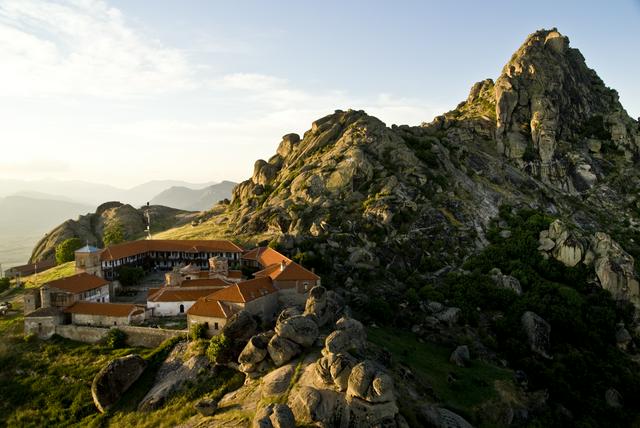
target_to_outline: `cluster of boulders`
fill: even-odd
[[[310,290],[305,307],[304,312],[294,307],[287,308],[280,313],[276,322],[275,329],[257,334],[250,338],[238,358],[241,371],[247,374],[250,378],[258,376],[274,366],[280,367],[302,353],[304,349],[311,347],[316,341],[319,335],[319,329],[333,319],[338,314],[341,307],[340,298],[332,291],[327,291],[323,286],[316,286]]]
[[[334,331],[326,337],[322,355],[303,375],[299,383],[299,387],[293,390],[289,397],[289,404],[298,423],[315,424],[319,426],[384,426],[393,427],[397,426],[398,409],[392,379],[380,365],[372,360],[362,359],[366,344],[366,335],[363,325],[357,320],[344,316],[336,322]]]
[[[635,272],[634,259],[615,241],[606,233],[598,232],[590,236],[584,236],[576,230],[571,230],[560,220],[554,220],[548,229],[540,232],[538,249],[546,257],[552,257],[570,267],[574,267],[581,262],[587,265],[593,265],[597,277],[602,287],[611,292],[615,299],[629,301],[640,308],[640,284]]]
[[[440,302],[436,301],[420,301],[420,310],[426,315],[422,317],[422,323],[413,325],[411,329],[413,333],[418,334],[424,333],[426,331],[442,331],[442,330],[455,325],[459,323],[462,313],[460,308],[447,306]]]

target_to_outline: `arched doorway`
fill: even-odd
[[[180,304],[179,309],[180,313],[184,313],[184,305],[182,304]]]

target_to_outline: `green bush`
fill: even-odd
[[[120,222],[112,222],[104,228],[103,233],[103,242],[105,247],[121,243],[125,241],[125,237],[123,228]]]
[[[112,349],[117,349],[122,348],[126,346],[126,341],[127,337],[126,333],[121,330],[116,328],[111,328],[108,332],[105,338],[105,346]]]
[[[8,278],[0,278],[0,293],[10,288],[10,279]]]
[[[195,323],[197,324],[193,324],[190,328],[189,335],[192,340],[195,340],[202,339],[206,338],[207,329],[205,324],[203,323]]]
[[[75,251],[80,248],[84,245],[82,241],[78,238],[70,238],[65,240],[56,247],[55,254],[56,263],[61,264],[75,260]]]
[[[229,351],[231,347],[231,340],[226,337],[223,333],[221,333],[211,338],[207,352],[207,356],[209,360],[213,363],[219,363],[223,362],[224,358]]]
[[[117,273],[118,279],[123,286],[129,286],[139,284],[144,277],[145,273],[143,269],[139,267],[121,266],[123,267],[118,268]]]

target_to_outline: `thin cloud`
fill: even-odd
[[[142,36],[129,27],[119,10],[108,6],[105,2],[89,0],[60,3],[49,3],[32,0],[7,0],[0,5],[0,89],[4,95],[22,96],[81,95],[109,98],[123,98],[183,90],[192,87],[193,83],[188,64],[183,54],[178,50],[166,47],[159,42]]]

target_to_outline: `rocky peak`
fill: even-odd
[[[620,104],[617,92],[607,87],[594,70],[588,68],[582,55],[578,50],[570,47],[568,37],[562,35],[555,29],[541,30],[530,35],[505,66],[495,85],[496,109],[496,135],[500,150],[510,158],[521,159],[528,153],[529,160],[538,159],[547,170],[556,158],[558,148],[564,143],[586,146],[586,140],[590,138],[605,140],[612,139],[614,143],[637,151],[639,142],[637,129]],[[541,176],[549,176],[548,171]]]

